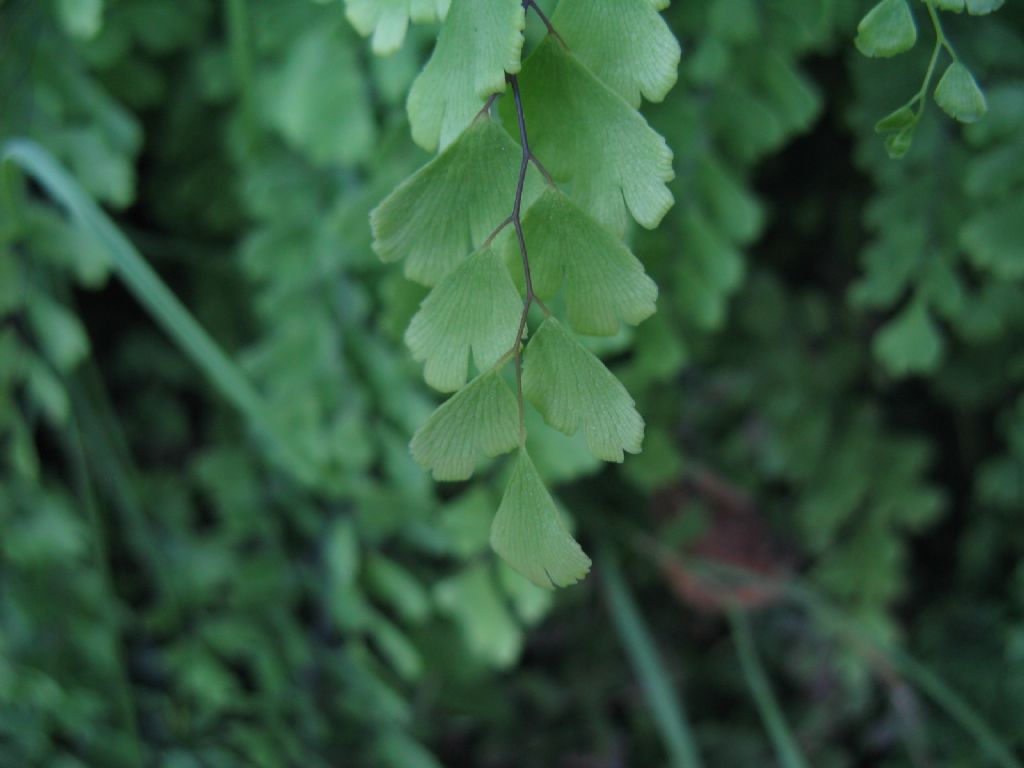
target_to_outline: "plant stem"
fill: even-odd
[[[806,768],[806,763],[771,688],[769,680],[760,661],[747,616],[740,607],[732,606],[728,612],[732,633],[743,672],[766,729],[773,743],[781,768]]]
[[[630,592],[616,555],[608,544],[602,543],[597,551],[598,569],[605,591],[609,610],[630,662],[640,682],[671,761],[672,768],[702,768],[702,764],[682,702],[669,682],[670,676],[657,650]]]
[[[936,35],[936,45],[945,48],[953,60],[958,62],[959,58],[945,34],[938,11],[935,6],[934,0],[924,0]]]
[[[549,186],[555,187],[554,179],[530,148],[521,95],[517,75],[506,73],[505,78],[512,90],[521,145],[521,157],[512,213],[496,227],[483,243],[484,247],[488,247],[502,230],[511,224],[514,228],[521,257],[525,288],[523,307],[516,336],[511,349],[495,364],[502,367],[511,356],[514,360],[519,424],[519,444],[526,446],[525,407],[522,382],[522,346],[531,306],[536,303],[548,318],[551,314],[550,310],[534,292],[528,254],[521,217],[526,175],[531,163],[535,166]],[[565,46],[564,42],[541,9],[531,0],[521,0],[525,12],[532,7],[552,34]],[[477,117],[487,114],[498,94],[493,94],[487,101]]]
[[[506,74],[506,79],[512,90],[514,101],[522,151],[512,213],[494,234],[510,222],[514,228],[520,252],[526,292],[517,333],[512,349],[515,366],[516,388],[519,417],[520,445],[525,445],[526,436],[525,421],[525,408],[522,383],[522,342],[526,328],[529,310],[534,301],[541,305],[534,292],[526,243],[521,218],[522,202],[526,176],[532,157],[517,76]],[[550,314],[545,307],[545,313]]]
[[[225,5],[226,21],[232,65],[242,107],[242,117],[245,135],[250,147],[255,144],[257,136],[257,127],[255,111],[255,88],[253,82],[253,72],[249,31],[248,7],[247,0],[227,0]]]
[[[522,3],[524,10],[533,10],[541,21],[545,26],[549,34],[553,35],[565,50],[569,50],[568,46],[554,27],[549,18],[537,4],[535,0],[523,0]]]
[[[93,540],[95,557],[104,588],[113,604],[119,601],[110,562],[110,553],[104,525],[101,519],[85,456],[85,450],[76,416],[73,412],[70,419],[70,444],[69,451],[78,490],[87,513]],[[113,654],[115,663],[116,695],[122,718],[132,743],[134,763],[141,768],[145,764],[143,744],[133,697],[131,680],[126,659],[119,612],[115,609],[109,619],[111,623]]]
[[[959,58],[945,34],[938,12],[934,4],[934,0],[924,0],[935,34],[935,41],[925,78],[919,91],[911,101],[920,101],[920,106],[916,116],[918,120],[923,114],[927,100],[927,94],[934,76],[939,57],[943,48],[948,52],[953,61],[958,62]]]
[[[973,707],[936,674],[923,664],[899,649],[885,646],[862,630],[856,622],[849,618],[810,588],[793,581],[786,588],[786,592],[804,605],[822,619],[834,625],[837,630],[882,656],[894,669],[898,670],[922,691],[955,722],[974,738],[981,750],[996,764],[1005,768],[1024,768],[1022,764]]]
[[[1016,758],[1009,747],[994,731],[979,713],[948,684],[926,666],[902,650],[883,644],[861,628],[859,624],[809,586],[794,577],[783,577],[773,580],[740,567],[702,558],[681,556],[646,534],[636,536],[636,545],[647,555],[681,564],[693,571],[700,571],[707,578],[720,580],[724,584],[773,584],[786,599],[802,606],[823,625],[827,625],[841,637],[861,652],[874,655],[915,685],[935,704],[971,736],[994,763],[1004,768],[1024,768],[1024,764]]]

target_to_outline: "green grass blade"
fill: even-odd
[[[248,5],[247,0],[227,0],[225,7],[225,24],[227,28],[233,73],[240,96],[243,129],[250,148],[255,144],[258,130],[255,106],[255,88],[254,81]]]
[[[249,420],[250,424],[272,441],[277,457],[300,476],[307,465],[275,430],[263,399],[242,371],[208,334],[164,283],[136,249],[91,198],[46,150],[31,140],[13,139],[0,146],[0,163],[14,165],[30,176],[85,229],[90,232],[108,249],[117,273],[135,297],[149,312],[156,321],[204,373],[216,389]]]
[[[631,663],[644,691],[674,768],[701,768],[702,764],[682,703],[669,683],[669,676],[634,601],[615,554],[607,545],[603,545],[598,553],[598,568],[605,590],[608,604],[614,623]]]
[[[906,652],[881,643],[862,629],[857,622],[801,581],[792,577],[786,580],[779,580],[776,585],[787,599],[804,607],[822,626],[827,626],[839,636],[862,651],[868,649],[887,662],[975,740],[981,750],[994,764],[1004,768],[1024,768],[1024,764],[1013,753],[1005,741],[992,729],[983,716],[938,675],[925,665]],[[724,585],[764,583],[764,576],[734,566],[699,558],[683,558],[646,536],[640,536],[640,545],[645,552],[655,553],[657,557],[674,560],[712,580],[717,580]]]
[[[900,649],[884,645],[862,630],[856,622],[810,588],[795,581],[786,586],[786,593],[801,603],[824,623],[831,624],[839,634],[847,636],[855,642],[876,652],[913,684],[965,731],[972,736],[982,751],[996,765],[1006,768],[1024,768],[1024,764],[1014,756],[1007,744],[998,736],[976,709],[972,706],[938,675],[928,667]]]
[[[729,621],[743,672],[765,727],[773,744],[779,765],[783,768],[808,768],[806,763],[775,696],[758,654],[747,616],[740,608],[732,607],[729,611]]]
[[[86,458],[86,450],[77,418],[72,413],[67,446],[78,495],[85,509],[92,536],[96,563],[108,601],[109,615],[105,617],[111,626],[111,649],[115,670],[115,695],[122,720],[131,744],[131,757],[135,765],[141,768],[146,764],[145,753],[133,693],[133,689],[126,656],[123,621],[119,611],[121,607],[111,566],[109,545],[104,522],[101,517]]]

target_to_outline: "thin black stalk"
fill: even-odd
[[[550,20],[534,0],[523,0],[522,3],[524,10],[532,9],[545,26],[549,34],[555,37],[555,38],[565,50],[569,50],[568,46],[556,30]]]
[[[488,240],[488,244],[505,226],[511,223],[515,231],[520,252],[525,286],[525,296],[517,334],[511,350],[515,365],[517,399],[518,403],[521,445],[525,443],[525,409],[522,384],[522,343],[527,325],[528,314],[531,306],[536,303],[548,317],[551,313],[534,292],[527,248],[522,223],[521,215],[526,176],[530,163],[534,162],[551,183],[550,177],[531,152],[517,75],[506,74],[506,79],[510,86],[513,94],[522,150],[519,173],[515,194],[512,214],[495,231]]]
[[[513,95],[521,147],[521,157],[512,213],[497,226],[484,242],[484,247],[488,247],[502,230],[511,224],[514,228],[521,257],[525,288],[523,307],[515,340],[511,348],[496,365],[504,365],[510,357],[514,359],[519,420],[520,445],[525,445],[525,410],[522,381],[522,347],[530,308],[535,302],[548,317],[552,313],[534,292],[527,248],[521,217],[526,175],[531,163],[536,167],[548,185],[555,187],[554,179],[530,148],[521,95],[517,75],[506,73],[506,82],[510,85]],[[565,43],[554,29],[550,21],[533,0],[522,0],[522,6],[525,12],[532,8],[547,27],[549,33],[554,35],[565,48]],[[498,94],[494,94],[487,101],[477,117],[486,116]]]
[[[530,148],[518,80],[515,75],[507,75],[506,78],[511,87],[514,99],[522,152],[511,220],[515,230],[520,252],[526,292],[517,335],[513,346],[516,378],[516,389],[519,415],[520,445],[525,445],[525,410],[522,381],[522,340],[525,332],[529,310],[535,297],[534,293],[527,249],[521,219],[521,210],[526,174],[529,167]]]

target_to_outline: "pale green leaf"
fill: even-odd
[[[575,583],[584,577],[590,568],[590,560],[568,532],[560,519],[555,503],[546,489],[525,449],[520,449],[511,477],[491,529],[491,546],[509,565],[536,585],[549,589]]]
[[[364,159],[372,147],[376,132],[374,119],[349,35],[343,34],[345,28],[333,25],[324,25],[312,29],[294,44],[282,70],[269,84],[270,92],[265,100],[269,114],[269,121],[293,147],[306,153],[313,162],[321,165],[338,162],[351,163]]]
[[[527,448],[545,482],[553,485],[562,482],[570,482],[599,471],[601,467],[601,461],[592,454],[582,433],[568,436],[546,426],[542,417],[533,407],[525,411],[525,425],[527,433]],[[493,513],[493,506],[488,515],[488,523]]]
[[[634,107],[640,107],[642,97],[655,102],[661,101],[676,82],[681,52],[679,44],[658,11],[668,5],[667,0],[561,0],[551,21],[571,50],[587,68]]]
[[[421,581],[397,562],[375,552],[368,559],[366,567],[367,583],[374,596],[385,602],[406,622],[416,624],[423,622],[429,614],[431,609],[429,599]]]
[[[499,124],[487,117],[478,120],[437,157],[405,181],[370,214],[374,249],[383,260],[389,262],[406,258],[405,272],[412,280],[433,286],[471,254],[511,211],[518,176],[519,148]]]
[[[58,0],[57,7],[60,19],[64,27],[71,36],[84,40],[90,40],[96,37],[102,26],[104,7],[103,0]]]
[[[737,46],[748,44],[756,38],[762,31],[761,13],[756,0],[716,0],[708,5],[707,27],[712,36]]]
[[[417,361],[425,362],[424,377],[428,384],[441,391],[455,391],[466,383],[470,351],[477,369],[483,371],[491,367],[514,343],[523,306],[520,296],[504,263],[491,247],[480,250],[442,280],[425,299],[407,329],[405,340]]]
[[[444,768],[432,753],[418,742],[400,725],[395,725],[373,729],[376,740],[372,764],[381,768]]]
[[[375,614],[367,627],[381,653],[400,677],[408,681],[415,681],[421,676],[423,668],[423,660],[419,651],[409,638],[390,621],[380,614]]]
[[[488,96],[505,90],[505,72],[513,74],[519,72],[525,15],[521,0],[453,0],[430,59],[410,90],[407,105],[413,140],[429,151],[447,146],[461,133],[479,111]]]
[[[91,128],[79,127],[69,127],[53,133],[51,141],[55,151],[66,160],[72,174],[88,191],[117,208],[126,207],[135,197],[136,171],[132,159],[102,133]]]
[[[324,544],[324,556],[330,574],[331,586],[335,588],[348,587],[353,585],[360,568],[360,556],[358,536],[351,518],[342,518],[335,521],[331,526],[327,534]]]
[[[549,187],[529,209],[522,223],[529,256],[534,291],[543,299],[552,298],[563,284],[569,324],[578,332],[593,335],[614,335],[619,329],[620,321],[636,325],[654,313],[658,287],[646,274],[642,265],[617,236],[596,221],[560,192]],[[508,248],[517,255],[518,243],[509,239]]]
[[[1015,199],[977,213],[966,222],[961,231],[960,240],[962,246],[974,264],[1005,280],[1012,280],[1024,277],[1024,198],[1019,195]]]
[[[695,208],[691,208],[681,219],[679,234],[679,257],[671,263],[675,279],[676,304],[701,328],[718,329],[725,321],[729,297],[742,282],[745,266],[744,258],[722,235],[718,228]]]
[[[873,344],[874,352],[890,372],[897,376],[934,370],[941,359],[944,343],[936,324],[924,302],[914,301],[878,333]]]
[[[581,207],[616,233],[625,232],[630,213],[643,227],[654,228],[672,205],[673,199],[666,185],[673,178],[672,153],[662,137],[651,128],[641,114],[591,74],[572,54],[565,51],[553,37],[548,36],[524,63],[520,81],[525,114],[532,150]],[[506,121],[514,125],[515,117],[511,100],[504,99],[501,108]]]
[[[875,128],[876,133],[882,134],[897,131],[897,132],[914,126],[918,119],[917,112],[909,105],[904,105],[883,118],[876,123]]]
[[[913,139],[915,125],[910,126],[890,134],[885,137],[884,144],[888,156],[892,159],[899,159],[905,156],[911,147]]]
[[[53,370],[35,355],[27,355],[27,378],[26,382],[28,394],[34,404],[46,417],[52,425],[58,428],[65,425],[70,411],[70,403],[68,394],[62,383]]]
[[[497,368],[479,376],[463,389],[439,407],[413,437],[411,447],[414,458],[439,481],[456,481],[469,479],[481,457],[494,457],[513,449],[519,441],[518,406],[515,396],[501,377]]]
[[[12,313],[21,308],[27,297],[25,278],[22,274],[24,269],[12,249],[0,245],[0,318]]]
[[[428,23],[444,18],[447,12],[450,0],[346,0],[346,16],[355,29],[364,37],[372,35],[372,50],[379,55],[386,55],[397,51],[403,43],[409,22]]]
[[[763,212],[758,198],[733,175],[711,152],[701,157],[697,169],[697,182],[700,193],[719,227],[736,243],[747,243],[754,239],[761,231],[764,219]]]
[[[566,434],[573,434],[582,427],[590,449],[597,457],[607,461],[622,462],[624,450],[635,454],[641,450],[644,423],[634,406],[634,402],[624,387],[599,359],[586,349],[554,318],[550,316],[539,328],[526,351],[523,375],[523,391],[526,398],[541,412],[547,423]]]
[[[981,119],[987,111],[986,98],[969,70],[959,62],[954,62],[948,67],[935,90],[934,97],[939,106],[952,117],[961,122],[972,123]]]
[[[513,663],[519,655],[522,645],[522,634],[504,599],[497,591],[496,582],[487,563],[481,562],[437,584],[434,589],[435,598],[441,612],[449,616],[459,625],[468,651],[480,660],[497,667],[505,667]]]
[[[554,596],[551,590],[538,587],[532,583],[508,565],[503,561],[498,561],[498,578],[510,603],[519,619],[526,625],[535,625],[545,617],[551,608],[554,601]]]
[[[443,507],[438,518],[438,526],[447,541],[450,551],[461,559],[468,559],[485,551],[488,546],[489,530],[497,502],[489,486],[475,485]]]
[[[649,493],[655,493],[678,482],[679,478],[683,476],[685,464],[679,447],[670,431],[662,427],[654,427],[645,434],[644,450],[639,456],[625,465],[628,477],[637,485]]]
[[[869,57],[890,57],[904,52],[913,47],[917,39],[917,30],[911,10],[906,0],[882,0],[863,17],[858,26],[855,44],[862,54]]]
[[[28,303],[28,318],[39,344],[46,357],[59,372],[68,372],[78,365],[90,352],[89,340],[79,319],[60,304],[53,301],[43,294],[35,294]]]
[[[766,54],[758,65],[754,87],[775,115],[786,135],[804,131],[810,127],[822,110],[824,100],[817,87],[798,62],[777,52]]]
[[[973,15],[983,15],[991,13],[1001,8],[1004,4],[1005,0],[966,0],[966,4],[968,12]]]

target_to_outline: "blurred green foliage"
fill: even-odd
[[[403,102],[438,33],[436,23],[378,33],[379,58],[349,25],[342,2],[255,0],[3,0],[0,4],[0,138],[27,137],[57,157],[85,198],[94,198],[252,383],[267,411],[265,424],[226,404],[221,384],[204,376],[115,276],[122,272],[101,229],[53,204],[52,192],[6,163],[0,197],[0,766],[565,766],[660,765],[663,738],[611,627],[616,608],[593,578],[554,597],[505,567],[488,550],[489,526],[509,469],[505,463],[465,484],[436,487],[406,447],[435,404],[401,338],[425,291],[371,252],[368,211],[429,157],[412,143]],[[674,152],[676,205],[655,232],[632,232],[632,248],[661,288],[655,316],[595,346],[631,390],[647,423],[644,453],[600,472],[583,439],[530,429],[530,453],[542,477],[568,502],[580,541],[617,548],[662,656],[662,674],[685,694],[696,740],[708,766],[768,765],[773,759],[723,621],[679,603],[643,541],[654,536],[670,547],[679,522],[727,517],[715,496],[692,491],[705,469],[754,500],[763,526],[743,535],[777,540],[805,587],[837,604],[859,633],[854,640],[787,602],[754,617],[754,634],[798,742],[811,766],[983,765],[985,746],[953,726],[869,642],[922,657],[1020,753],[1024,740],[1024,230],[1024,9],[1014,2],[987,16],[942,14],[946,33],[987,95],[988,115],[964,128],[928,104],[903,161],[890,160],[873,127],[920,86],[928,45],[884,61],[862,58],[852,43],[869,4],[838,0],[676,2],[663,13],[685,49],[675,90],[643,111]],[[925,39],[926,3],[909,3]],[[529,46],[544,32],[532,19]]]

